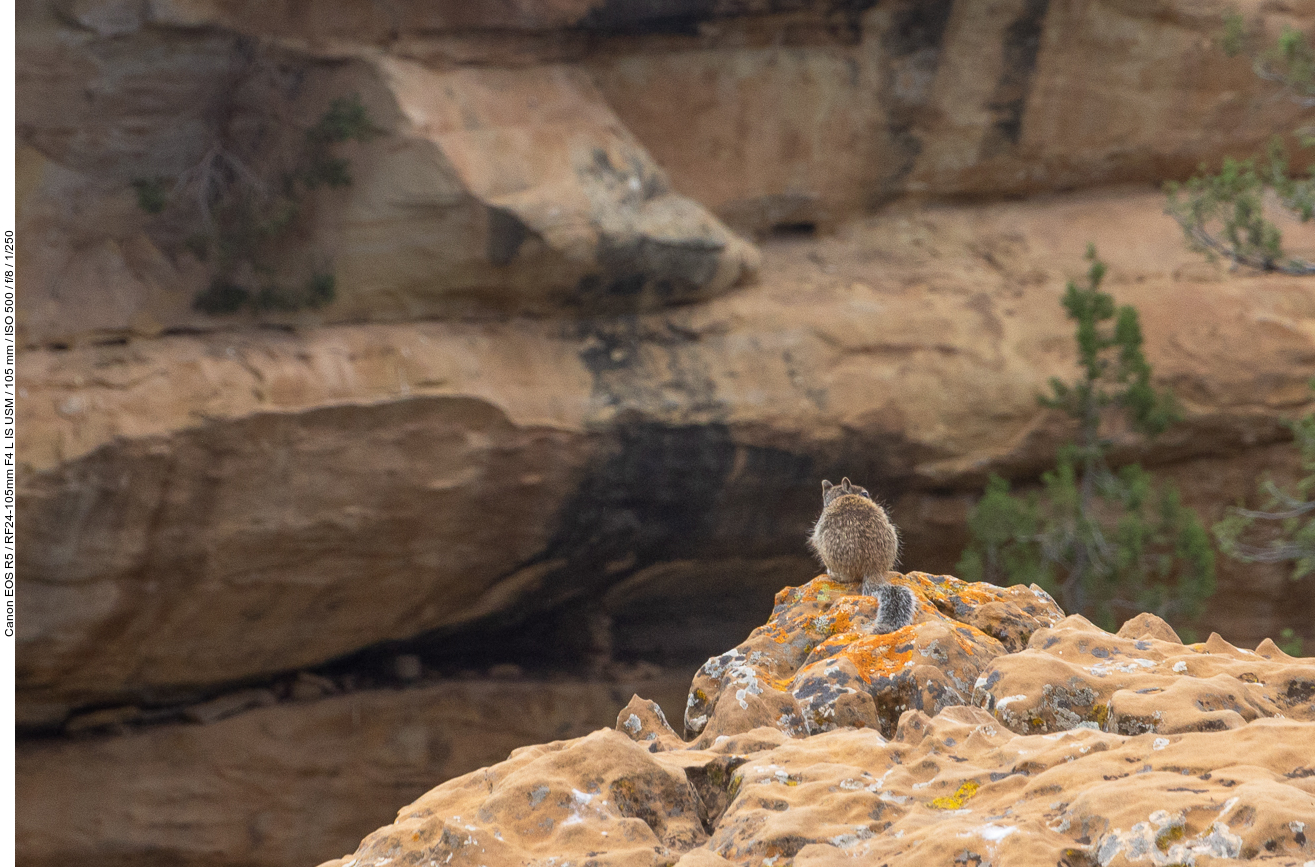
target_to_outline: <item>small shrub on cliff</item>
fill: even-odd
[[[1315,412],[1289,424],[1301,453],[1303,467],[1309,474],[1291,490],[1285,491],[1269,479],[1259,487],[1265,499],[1265,509],[1253,510],[1237,507],[1231,508],[1225,518],[1214,525],[1213,530],[1221,551],[1234,558],[1247,562],[1289,562],[1293,564],[1292,579],[1298,580],[1315,573],[1315,487]],[[1310,386],[1315,390],[1315,379]]]
[[[1305,179],[1289,175],[1289,158],[1283,143],[1275,137],[1264,156],[1245,159],[1225,158],[1219,172],[1213,175],[1203,163],[1195,176],[1183,184],[1166,183],[1168,199],[1166,212],[1179,223],[1190,246],[1211,257],[1222,256],[1237,266],[1295,274],[1315,274],[1315,264],[1283,253],[1280,228],[1266,218],[1263,205],[1270,191],[1293,216],[1305,223],[1315,215],[1315,170]],[[1303,33],[1287,27],[1274,46],[1260,50],[1240,15],[1227,16],[1222,44],[1228,55],[1250,54],[1256,75],[1280,85],[1290,98],[1305,107],[1315,107],[1315,53]],[[1303,147],[1315,144],[1311,129],[1296,130]]]
[[[132,186],[137,196],[137,204],[145,212],[151,214],[158,214],[163,210],[168,200],[168,178],[137,179],[132,182]]]
[[[1183,505],[1175,488],[1157,484],[1137,463],[1114,470],[1107,461],[1112,442],[1107,432],[1118,424],[1149,437],[1161,433],[1180,417],[1172,395],[1151,387],[1151,367],[1144,357],[1138,315],[1132,306],[1116,307],[1113,297],[1099,289],[1106,269],[1089,247],[1090,266],[1085,286],[1069,281],[1062,304],[1076,324],[1076,341],[1082,376],[1071,384],[1052,378],[1050,394],[1038,396],[1042,405],[1061,410],[1078,422],[1078,438],[1059,449],[1056,468],[1042,475],[1042,489],[1024,495],[1010,494],[1008,481],[992,474],[984,495],[969,516],[970,543],[957,567],[960,577],[1003,584],[1036,582],[1053,594],[1068,613],[1082,613],[1109,629],[1134,612],[1147,611],[1178,621],[1196,616],[1214,589],[1214,563],[1208,535],[1194,512]]]
[[[318,271],[298,286],[276,280],[274,264],[279,248],[297,229],[306,209],[306,193],[322,187],[343,187],[351,184],[350,162],[336,154],[335,147],[350,140],[366,141],[378,134],[358,96],[335,99],[315,124],[301,134],[297,144],[281,159],[266,160],[267,165],[258,171],[237,155],[238,148],[218,140],[199,164],[172,182],[165,178],[134,181],[139,206],[148,213],[159,214],[176,198],[185,199],[195,211],[192,217],[174,215],[180,220],[196,220],[201,229],[190,233],[182,245],[214,268],[211,284],[193,300],[195,309],[214,315],[229,314],[245,309],[282,312],[323,307],[334,299],[336,286],[332,273]],[[287,122],[271,120],[266,124],[266,137],[277,140]]]

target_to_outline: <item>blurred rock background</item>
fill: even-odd
[[[1139,309],[1156,375],[1185,405],[1186,421],[1150,445],[1130,438],[1120,454],[1175,482],[1208,524],[1268,476],[1283,482],[1302,473],[1285,420],[1307,412],[1315,357],[1315,287],[1303,278],[1235,272],[1186,250],[1157,185],[1294,131],[1303,111],[1216,45],[1223,14],[1235,7],[1269,33],[1315,21],[1315,3],[1076,0],[411,0],[254,3],[241,0],[20,0],[18,6],[19,380],[19,857],[23,864],[298,865],[338,855],[440,780],[502,759],[511,748],[608,726],[636,688],[679,718],[693,670],[767,619],[775,592],[817,574],[802,542],[819,506],[819,479],[850,475],[891,505],[909,570],[951,571],[966,540],[965,519],[989,472],[1033,482],[1071,431],[1034,396],[1074,368],[1071,327],[1057,301],[1091,241],[1111,266],[1105,289]],[[1315,594],[1284,569],[1219,561],[1219,589],[1197,628],[1248,645],[1288,627],[1311,639]],[[306,134],[345,101],[360,108],[370,133],[333,144],[350,182],[295,186]],[[240,249],[217,209],[234,190],[295,205],[295,217]],[[307,282],[330,289],[313,304],[259,302],[261,288]],[[243,288],[228,313],[196,303],[222,277]],[[1315,235],[1283,224],[1288,247],[1315,251]]]

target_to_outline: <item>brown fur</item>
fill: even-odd
[[[896,562],[899,544],[897,532],[883,508],[872,501],[866,489],[852,484],[846,477],[840,485],[833,485],[828,481],[823,481],[823,510],[808,541],[834,579],[849,583],[863,583],[863,592],[870,594],[888,582],[887,573],[893,569]]]

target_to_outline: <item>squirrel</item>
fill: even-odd
[[[881,633],[891,632],[910,624],[916,605],[910,588],[890,584],[887,574],[895,566],[900,540],[884,509],[873,501],[868,491],[844,478],[838,486],[823,479],[823,509],[809,540],[809,545],[821,559],[830,577],[844,583],[861,584],[861,594],[878,597],[880,607],[876,630]]]

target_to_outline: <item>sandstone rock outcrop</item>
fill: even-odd
[[[1307,719],[1315,708],[1315,671],[1309,663],[1292,659],[1267,639],[1254,651],[1236,648],[1214,633],[1202,644],[1184,646],[1178,636],[1160,619],[1144,614],[1125,623],[1116,636],[1107,633],[1076,615],[1035,633],[1026,650],[995,662],[981,675],[974,693],[974,702],[990,710],[1014,731],[1033,733],[1063,731],[1085,724],[1128,735],[1152,732],[1167,734],[1235,729],[1261,717]]]
[[[699,865],[902,863],[1210,864],[1227,859],[1299,865],[1315,856],[1311,739],[1315,734],[1315,659],[1293,659],[1266,641],[1253,654],[1218,639],[1184,647],[1163,620],[1144,614],[1113,636],[1073,616],[1045,626],[1062,614],[1044,595],[1020,586],[1004,590],[915,574],[902,580],[931,595],[908,631],[913,646],[919,629],[945,626],[933,611],[978,611],[983,632],[963,624],[951,627],[989,642],[992,627],[1006,639],[978,681],[974,702],[904,710],[886,737],[863,716],[835,714],[822,725],[789,726],[765,700],[737,712],[733,701],[718,703],[704,731],[724,733],[685,745],[653,704],[635,697],[618,716],[616,730],[516,751],[508,760],[443,784],[400,812],[397,821],[367,837],[355,853],[322,867],[374,867],[399,860],[491,865],[579,861]],[[807,587],[786,589],[772,621],[756,636],[803,648],[841,621],[855,601],[831,598],[835,586],[819,577]],[[911,648],[887,641],[819,674],[835,694],[849,694],[856,679],[870,682],[877,699],[900,688],[886,673],[903,668]],[[1154,693],[1163,715],[1132,728],[1113,708],[1084,719],[1074,666],[1082,666],[1084,683],[1108,682],[1112,701]],[[740,697],[767,694],[754,688],[782,657],[760,650],[738,663],[755,676],[740,678]],[[1202,697],[1229,691],[1250,701],[1254,714],[1219,725],[1218,710]],[[1031,703],[1042,693],[1059,712],[1041,721]],[[837,632],[841,648],[898,635],[855,638]],[[698,679],[691,690],[690,709],[702,707]],[[1023,691],[1011,698],[991,692],[1012,687]],[[854,632],[864,632],[862,617],[849,617]],[[715,658],[702,674],[728,667]],[[810,623],[807,609],[827,608]],[[1176,657],[1164,674],[1151,670]]]
[[[1153,363],[1189,408],[1189,423],[1154,445],[1126,442],[1118,456],[1150,462],[1212,520],[1267,473],[1284,480],[1300,471],[1281,420],[1306,411],[1315,359],[1315,295],[1301,281],[1234,275],[1186,253],[1156,194],[1139,188],[1012,204],[870,211],[899,197],[978,200],[1179,176],[1298,126],[1300,110],[1214,46],[1225,3],[1013,0],[562,0],[267,3],[250,0],[63,0],[18,4],[19,400],[19,687],[20,740],[20,835],[23,864],[180,862],[288,867],[325,856],[308,837],[348,849],[379,809],[467,767],[442,749],[491,763],[515,743],[567,736],[599,723],[600,688],[547,687],[513,703],[528,728],[441,734],[460,701],[493,715],[462,687],[314,698],[271,706],[271,684],[302,668],[395,642],[478,654],[481,640],[577,660],[583,651],[682,661],[733,644],[767,617],[773,592],[813,573],[801,546],[821,475],[851,473],[892,502],[910,568],[951,569],[973,494],[992,470],[1026,481],[1048,464],[1065,431],[1032,401],[1049,376],[1070,373],[1071,338],[1055,299],[1089,240],[1101,246],[1118,299],[1141,307]],[[144,212],[133,184],[173,185],[220,152],[259,162],[263,142],[298,136],[336,97],[358,95],[379,136],[342,146],[354,183],[313,193],[277,267],[330,267],[338,296],[321,310],[207,316],[191,306],[214,273],[188,244],[194,226]],[[978,701],[1048,719],[1088,713],[1010,664],[1031,621],[995,633],[958,611],[925,609],[908,657],[951,664],[929,690],[890,669],[900,699],[881,703],[859,673],[881,643],[847,631],[813,642],[852,681],[834,685],[823,661],[779,687],[805,728],[858,720],[900,732],[898,706],[962,701],[983,673],[1016,692],[983,686]],[[775,728],[727,736],[734,712],[703,729],[715,759],[681,746],[657,709],[638,702],[621,723],[627,735],[690,761],[641,773],[688,811],[680,773],[695,787],[697,822],[608,805],[638,860],[676,854],[733,806],[725,850],[774,857],[798,844],[783,813],[732,797],[729,782],[745,754],[787,743]],[[1305,687],[1295,674],[1281,690],[1218,679],[1254,668],[1205,663],[1212,679],[1176,677],[1153,687],[1210,709],[1155,719],[1159,699],[1067,661],[1080,622],[1052,625],[1065,657],[1036,652],[1123,725],[1224,726],[1229,750]],[[1315,595],[1277,569],[1226,566],[1205,627],[1249,639],[1315,621]],[[1147,852],[1146,833],[1193,846],[1165,857],[1234,850],[1194,813],[1141,820],[1134,809],[1109,846]],[[1242,0],[1241,11],[1260,30],[1309,25],[1315,5]],[[635,753],[609,734],[555,766],[555,800],[593,749]],[[1242,832],[1247,845],[1291,847],[1279,827]],[[1265,782],[1264,796],[1289,804],[1298,778]],[[1011,847],[1025,838],[993,819],[986,840]],[[726,863],[705,843],[690,850],[688,865]],[[503,851],[531,856],[543,842],[528,833]],[[770,238],[759,252],[720,223]],[[1203,663],[1171,647],[1157,666]],[[571,696],[571,714],[542,710],[555,694]]]
[[[917,709],[933,715],[945,707],[968,704],[979,675],[999,654],[1023,649],[1034,632],[1059,620],[1063,613],[1043,589],[966,584],[952,577],[910,573],[894,581],[912,590],[919,601],[913,624],[885,635],[874,632],[880,605],[875,597],[854,595],[851,587],[823,578],[779,593],[771,619],[738,647],[708,661],[694,678],[685,715],[686,734],[702,735],[697,744],[712,744],[719,738],[769,724],[792,736],[810,734],[845,726],[873,727],[891,736],[904,710]]]

